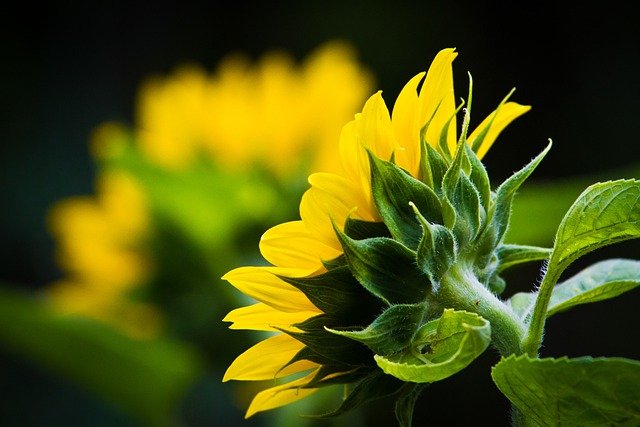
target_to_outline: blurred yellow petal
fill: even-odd
[[[285,367],[292,359],[304,346],[303,344],[288,335],[282,333],[268,338],[258,343],[240,355],[234,360],[225,373],[223,381],[234,380],[245,380],[250,381],[271,380],[318,367],[316,363],[305,361],[298,361]]]
[[[270,271],[263,267],[242,267],[233,270],[225,274],[221,279],[226,280],[243,293],[274,308],[287,312],[295,312],[303,310],[316,311],[315,307],[302,292],[277,277]]]
[[[262,391],[255,396],[247,411],[245,418],[248,418],[258,412],[272,409],[289,404],[313,394],[318,389],[310,388],[301,388],[311,381],[318,371],[315,371],[304,377],[294,381],[267,389]]]
[[[514,120],[531,109],[531,106],[526,106],[513,102],[506,102],[484,119],[482,123],[474,130],[468,138],[469,144],[473,145],[476,138],[482,133],[486,126],[490,126],[477,152],[478,157],[482,159],[493,144],[501,132]]]
[[[264,258],[272,264],[277,266],[286,267],[294,266],[301,269],[308,269],[308,275],[323,267],[322,260],[330,260],[340,255],[341,252],[320,242],[311,235],[302,221],[292,221],[275,226],[265,232],[262,236],[260,242],[260,250]]]
[[[320,310],[312,311],[286,312],[281,311],[262,303],[258,303],[253,305],[240,308],[230,311],[222,321],[229,322],[233,322],[229,329],[261,330],[264,331],[280,331],[275,327],[289,330],[293,330],[291,325],[302,322],[312,317],[322,313]]]
[[[452,63],[458,54],[452,47],[440,51],[433,60],[421,89],[419,97],[420,103],[420,118],[422,127],[433,115],[432,120],[426,132],[426,141],[434,147],[438,144],[441,132],[447,121],[455,114],[455,99],[453,83]],[[447,132],[447,141],[450,152],[454,154],[456,145],[456,121],[454,117]]]
[[[424,77],[426,73],[422,72],[412,78],[404,87],[401,91],[394,105],[392,115],[392,123],[397,140],[403,149],[396,152],[396,161],[399,166],[404,168],[414,176],[417,176],[419,167],[420,155],[420,129],[424,125],[417,114],[419,101],[417,88]]]

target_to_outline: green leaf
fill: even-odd
[[[549,270],[563,270],[576,259],[585,254],[601,247],[626,240],[640,237],[640,180],[618,180],[595,184],[587,188],[578,198],[566,214],[556,234],[554,249],[549,265]]]
[[[408,347],[414,335],[421,323],[426,312],[426,308],[424,304],[398,304],[390,307],[377,317],[370,325],[363,329],[358,331],[348,330],[338,330],[326,328],[331,332],[357,341],[364,344],[377,354],[387,354],[399,352]]]
[[[336,228],[335,229],[340,241],[351,272],[364,288],[387,304],[417,303],[423,301],[429,286],[428,278],[421,273],[415,266],[415,253],[397,241],[386,238],[374,238],[362,240],[353,240]]]
[[[448,377],[458,372],[467,366],[487,348],[491,340],[491,327],[488,321],[474,313],[445,309],[441,318],[428,322],[418,331],[412,343],[411,351],[395,355],[388,356],[374,355],[376,362],[383,371],[404,381],[420,383],[426,383],[438,381]]]
[[[583,270],[571,278],[560,284],[556,285],[552,294],[547,312],[547,317],[578,305],[610,299],[633,289],[640,284],[640,262],[632,260],[613,259],[599,262]]]
[[[498,272],[501,272],[509,268],[522,263],[536,261],[541,261],[549,258],[552,249],[524,245],[504,244],[499,246],[496,252],[498,259]]]
[[[554,246],[545,275],[540,286],[532,314],[527,335],[523,341],[522,346],[529,355],[535,355],[542,341],[544,325],[548,310],[548,306],[556,283],[564,270],[575,260],[586,253],[607,245],[634,238],[640,237],[640,180],[616,180],[592,185],[581,194],[566,214],[557,232]]]
[[[373,197],[377,208],[392,236],[409,248],[416,248],[421,237],[422,231],[409,203],[413,202],[431,222],[442,222],[440,201],[431,188],[414,178],[394,164],[381,160],[369,153],[369,157],[371,168],[371,181]]]
[[[201,362],[193,349],[184,345],[168,341],[154,340],[137,340],[127,337],[111,327],[88,319],[62,315],[52,310],[47,304],[31,295],[13,290],[6,286],[0,288],[0,345],[9,351],[33,362],[93,392],[145,424],[154,425],[174,425],[174,413],[188,386],[194,382],[201,371]]]
[[[578,305],[610,299],[629,291],[640,285],[640,261],[617,259],[613,259],[599,262],[583,270],[567,280],[555,286],[552,293],[547,311],[547,317],[574,307]],[[522,319],[528,316],[538,293],[517,293],[507,302]]]
[[[492,370],[492,378],[500,390],[519,409],[530,424],[545,426],[612,426],[640,426],[640,362],[621,358],[598,358],[584,357],[572,359],[565,358],[555,359],[534,359],[524,355],[518,357],[512,356],[501,360]]]

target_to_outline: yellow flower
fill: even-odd
[[[354,53],[347,44],[335,41],[324,45],[307,58],[301,66],[297,66],[291,57],[282,52],[273,52],[263,57],[259,64],[253,66],[243,57],[231,56],[223,61],[214,75],[209,76],[198,66],[186,66],[167,79],[157,78],[149,80],[141,91],[138,104],[139,142],[147,156],[163,166],[174,168],[185,168],[199,155],[208,156],[217,163],[235,168],[249,168],[257,161],[281,176],[296,170],[305,159],[312,161],[311,170],[334,170],[330,148],[338,136],[342,126],[361,106],[371,87],[371,78],[368,72],[356,63]]]
[[[270,266],[236,268],[222,277],[245,294],[257,300],[257,304],[232,310],[224,320],[232,323],[231,328],[265,331],[274,334],[252,347],[238,357],[227,370],[224,380],[260,381],[283,378],[284,382],[258,393],[249,407],[246,416],[288,404],[311,394],[326,383],[349,383],[374,371],[373,354],[355,341],[344,340],[326,331],[325,327],[366,327],[374,314],[379,315],[383,308],[378,300],[365,292],[352,275],[338,265],[343,249],[334,227],[342,230],[347,220],[363,220],[369,224],[381,222],[372,194],[368,150],[379,159],[391,159],[415,178],[421,179],[421,139],[446,155],[455,153],[458,140],[456,129],[456,109],[451,65],[457,54],[453,49],[445,49],[437,54],[427,73],[420,73],[409,81],[399,95],[391,116],[380,92],[370,97],[359,114],[343,128],[339,141],[342,171],[338,173],[316,173],[309,176],[310,189],[303,195],[300,205],[301,220],[282,224],[268,230],[261,239],[260,251]],[[513,102],[504,102],[466,138],[480,158],[484,155],[504,128],[530,108]]]
[[[181,174],[198,159],[228,169],[224,177],[242,183],[248,180],[242,173],[258,164],[280,175],[302,171],[332,170],[330,143],[338,137],[342,126],[360,107],[370,89],[372,77],[355,59],[355,53],[343,42],[331,42],[322,46],[298,66],[286,53],[269,53],[255,66],[237,56],[227,58],[211,76],[200,68],[189,66],[168,77],[152,79],[145,84],[138,95],[137,118],[133,141],[128,130],[119,124],[105,123],[96,129],[91,141],[92,155],[107,165],[99,169],[97,195],[63,200],[54,206],[50,214],[50,229],[58,244],[57,259],[66,276],[48,290],[52,301],[62,311],[96,318],[116,324],[135,336],[152,336],[160,330],[160,312],[149,303],[135,301],[131,296],[136,290],[152,281],[158,271],[155,250],[148,244],[157,228],[150,215],[171,210],[172,225],[193,241],[203,234],[202,241],[188,242],[210,254],[219,251],[234,229],[233,216],[242,224],[242,215],[226,215],[227,210],[209,208],[223,197],[213,197],[204,204],[214,213],[221,212],[215,228],[202,229],[202,221],[211,221],[210,212],[193,212],[181,208],[179,195],[194,198],[211,191],[211,185],[224,186],[214,168],[203,169],[212,175],[188,180]],[[153,164],[162,176],[184,191],[169,200],[157,181],[140,179],[131,171],[116,173],[108,163],[114,159],[126,158],[135,155]],[[244,212],[245,217],[267,217],[270,206],[278,204],[276,189],[265,182],[258,185],[246,185],[233,194],[239,204],[254,205],[256,192],[272,204]],[[166,201],[162,206],[149,195],[163,193]]]

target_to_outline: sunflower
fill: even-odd
[[[351,391],[333,416],[371,399],[393,395],[409,401],[417,396],[417,387],[389,374],[394,368],[382,370],[377,358],[404,354],[419,328],[432,325],[431,320],[448,318],[447,304],[431,298],[446,281],[441,274],[453,261],[470,265],[470,280],[481,281],[487,292],[499,292],[501,280],[496,273],[494,252],[502,239],[501,223],[480,230],[492,214],[495,197],[479,159],[483,157],[506,126],[531,108],[505,100],[467,136],[470,115],[471,87],[460,137],[457,133],[456,115],[459,110],[454,97],[452,64],[458,53],[452,48],[438,52],[428,71],[417,74],[402,89],[390,114],[380,92],[371,96],[354,119],[343,127],[338,144],[343,169],[338,173],[317,172],[309,176],[310,187],[300,201],[300,220],[280,224],[263,233],[259,248],[268,265],[236,268],[222,278],[258,303],[235,309],[224,318],[235,329],[264,331],[267,337],[237,357],[227,370],[223,381],[277,381],[272,386],[256,394],[245,416],[293,403],[328,385],[343,384]],[[428,245],[439,244],[444,250],[429,251]],[[416,253],[419,265],[430,264],[421,271],[416,268]],[[469,191],[456,191],[466,184]],[[498,348],[511,344],[497,342]],[[475,252],[464,251],[473,245]],[[424,235],[431,237],[426,245]]]
[[[136,122],[133,129],[118,123],[105,122],[96,129],[91,138],[91,151],[98,165],[96,194],[60,200],[49,212],[49,227],[56,244],[56,258],[64,276],[47,291],[55,307],[66,313],[91,317],[111,323],[137,337],[149,337],[161,333],[164,313],[151,298],[160,281],[176,283],[167,304],[189,299],[179,298],[197,286],[207,286],[206,294],[222,304],[221,313],[229,310],[228,293],[209,289],[210,277],[228,269],[234,239],[245,229],[252,229],[255,222],[270,225],[281,218],[288,205],[282,194],[287,192],[283,179],[293,180],[296,173],[331,169],[329,141],[338,138],[342,126],[360,107],[371,87],[372,75],[357,61],[355,52],[346,42],[332,41],[320,46],[299,64],[285,52],[268,52],[255,64],[239,54],[228,56],[212,74],[197,65],[186,65],[167,76],[149,78],[141,87],[137,96]],[[176,246],[176,232],[186,248],[197,248],[197,255],[167,263],[159,260],[161,250]],[[167,236],[160,230],[168,221],[173,234]],[[260,209],[254,208],[256,198],[261,198]],[[266,173],[258,176],[256,165]]]

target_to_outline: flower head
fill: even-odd
[[[343,169],[338,173],[313,173],[309,178],[310,186],[299,203],[301,220],[281,224],[268,230],[261,238],[260,251],[270,266],[240,267],[222,277],[258,303],[231,311],[224,320],[232,323],[231,328],[270,331],[272,335],[237,357],[227,371],[224,380],[278,380],[282,382],[257,394],[247,411],[247,416],[296,401],[329,384],[356,384],[336,414],[372,398],[394,395],[406,400],[414,397],[417,384],[403,379],[405,370],[420,370],[421,383],[439,376],[424,372],[423,365],[441,365],[456,347],[452,343],[446,356],[426,344],[436,335],[451,331],[477,331],[479,342],[487,339],[487,328],[481,317],[472,312],[474,306],[458,306],[449,282],[469,280],[481,284],[483,303],[501,290],[495,254],[504,233],[502,197],[492,192],[480,159],[507,125],[530,108],[505,100],[467,136],[470,113],[470,94],[460,136],[457,131],[452,65],[457,54],[453,48],[439,51],[427,73],[420,73],[410,80],[401,91],[390,114],[380,92],[369,98],[361,112],[343,128],[338,145]],[[511,344],[496,342],[497,347]]]

